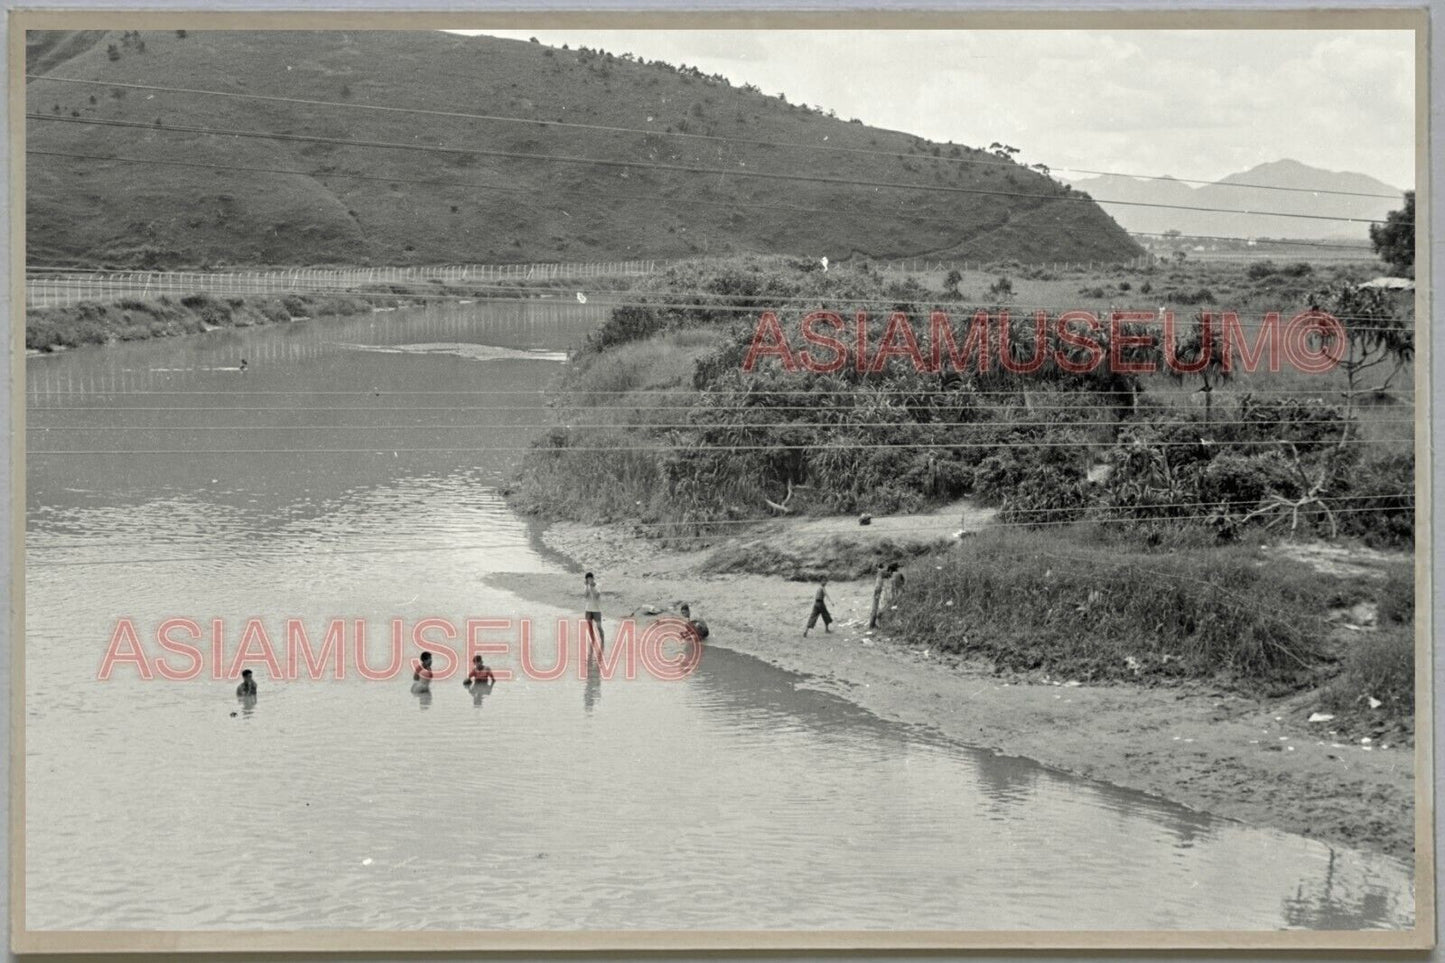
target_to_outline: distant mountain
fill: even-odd
[[[27,250],[30,263],[169,267],[208,264],[389,264],[617,259],[759,251],[834,258],[931,256],[973,259],[1096,260],[1132,258],[1140,249],[1098,206],[1046,176],[979,150],[868,127],[685,68],[596,51],[438,32],[168,31],[27,34],[28,73],[104,82],[97,86],[28,80]],[[227,91],[233,98],[123,85]],[[294,140],[250,137],[215,130],[279,132]],[[927,191],[903,191],[880,184],[925,184]]]
[[[1172,179],[1143,179],[1111,174],[1073,182],[1076,189],[1088,193],[1120,224],[1131,232],[1150,233],[1178,230],[1184,234],[1254,237],[1282,237],[1317,240],[1332,238],[1365,239],[1368,235],[1367,224],[1242,212],[1264,211],[1357,218],[1380,218],[1403,205],[1403,191],[1364,174],[1324,170],[1286,159],[1256,166],[1209,184],[1195,186]],[[1111,201],[1224,209],[1223,213],[1118,204]],[[1323,190],[1385,197],[1310,193]],[[1263,185],[1276,190],[1241,185]]]

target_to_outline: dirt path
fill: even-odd
[[[648,605],[673,610],[683,600],[711,626],[710,642],[813,677],[809,684],[836,693],[886,719],[927,726],[964,743],[1031,758],[1048,766],[1157,795],[1219,816],[1387,853],[1408,862],[1414,858],[1414,751],[1406,746],[1366,745],[1331,735],[1328,722],[1307,723],[1313,707],[1309,692],[1269,704],[1204,685],[1169,687],[1078,685],[1066,679],[1023,679],[996,675],[988,667],[941,660],[866,629],[872,587],[864,581],[832,583],[834,632],[801,637],[814,587],[769,576],[702,574],[695,569],[708,552],[665,552],[622,531],[559,522],[543,533],[547,545],[598,575],[608,621]],[[581,575],[498,575],[491,580],[521,596],[563,607],[576,607]],[[828,523],[783,521],[796,539],[816,537]],[[875,525],[880,537],[893,528],[916,528],[913,524]],[[950,509],[945,513],[956,531],[959,515]],[[861,531],[854,519],[848,533]]]

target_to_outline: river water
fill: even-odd
[[[542,651],[560,614],[485,584],[488,572],[553,572],[564,568],[497,491],[547,416],[544,391],[560,374],[559,360],[601,319],[596,308],[541,304],[444,305],[32,357],[27,363],[26,915],[31,929],[1158,929],[1395,928],[1413,923],[1411,872],[1397,860],[1230,822],[886,722],[789,674],[723,648],[710,649],[685,682],[570,672],[551,682],[517,678],[476,699],[453,678],[414,696],[409,678],[273,681],[259,662],[260,699],[244,706],[209,672],[215,619],[227,662],[253,617],[285,660],[286,618],[298,619],[317,649],[330,619],[364,620],[374,658],[384,664],[390,620],[532,617]],[[206,668],[192,681],[145,680],[129,661],[98,677],[122,619],[130,619],[146,657],[163,656],[154,629],[171,617],[196,621]]]

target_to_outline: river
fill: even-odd
[[[276,681],[258,664],[259,700],[239,706],[230,681],[145,679],[127,662],[98,677],[119,623],[129,618],[149,655],[162,620],[193,619],[209,635],[219,619],[227,654],[252,617],[284,648],[283,618],[295,618],[318,639],[330,619],[362,620],[380,638],[392,619],[526,617],[547,628],[561,615],[484,583],[488,572],[556,572],[568,564],[542,547],[535,527],[509,510],[498,489],[548,417],[545,391],[560,376],[560,361],[602,317],[595,307],[544,303],[449,304],[69,352],[27,359],[26,915],[31,929],[1161,929],[1394,928],[1412,925],[1414,905],[1410,868],[1390,858],[1218,819],[887,722],[755,659],[714,647],[685,681],[583,677],[505,681],[477,699],[452,678],[417,697],[405,678]]]

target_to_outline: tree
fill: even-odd
[[[959,293],[959,285],[963,277],[961,273],[958,269],[954,268],[949,271],[944,280],[944,290],[956,297]]]
[[[1183,338],[1177,338],[1172,348],[1168,374],[1180,382],[1191,377],[1199,380],[1205,401],[1205,424],[1212,424],[1212,394],[1220,383],[1228,379],[1230,371],[1226,361],[1227,348],[1222,345],[1222,333],[1214,329],[1213,319],[1202,312],[1196,315],[1194,329]]]
[[[1415,191],[1406,191],[1404,208],[1389,213],[1384,224],[1372,224],[1369,230],[1370,238],[1378,255],[1395,271],[1413,277],[1414,271],[1415,236]]]
[[[1354,417],[1358,398],[1366,393],[1383,394],[1406,364],[1413,360],[1414,334],[1412,313],[1405,313],[1385,290],[1344,284],[1336,289],[1316,293],[1310,300],[1310,307],[1325,310],[1335,318],[1345,333],[1342,341],[1322,327],[1319,336],[1326,340],[1325,349],[1345,374],[1346,384],[1343,394],[1347,419]],[[1363,383],[1364,371],[1382,364],[1391,364],[1389,375],[1371,387]]]

